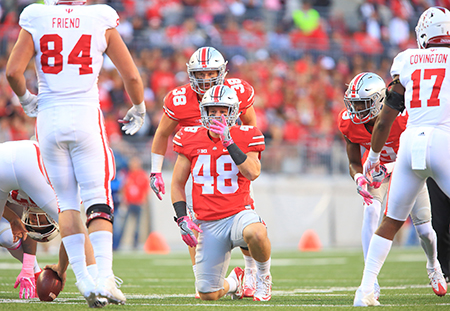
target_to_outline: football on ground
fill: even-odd
[[[36,290],[38,297],[41,301],[53,301],[59,294],[62,288],[62,281],[55,271],[47,268],[42,271],[36,281]]]

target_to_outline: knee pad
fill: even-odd
[[[114,216],[112,210],[110,206],[106,204],[94,204],[87,209],[86,214],[87,217],[86,226],[89,227],[89,223],[94,219],[104,219],[111,222],[113,225]]]
[[[202,293],[209,293],[214,292],[214,291],[211,286],[211,285],[208,281],[202,280],[200,280],[196,282],[197,290]]]

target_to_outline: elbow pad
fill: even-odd
[[[405,106],[404,95],[401,95],[392,89],[393,88],[388,87],[386,90],[385,104],[389,107],[400,112],[404,112]],[[388,86],[392,85],[394,81],[398,81],[399,80],[395,80]]]

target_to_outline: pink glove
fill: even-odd
[[[32,255],[24,253],[22,270],[18,276],[14,285],[14,288],[17,288],[20,283],[20,293],[19,297],[22,298],[28,299],[37,297],[36,292],[36,283],[33,269],[35,260],[35,255]]]
[[[360,173],[355,176],[357,178],[355,179],[357,186],[357,190],[358,194],[362,196],[365,203],[365,204],[369,205],[373,203],[373,200],[372,202],[373,197],[367,190],[367,184],[369,184],[369,182],[367,178],[361,174]]]
[[[162,200],[162,197],[160,193],[165,194],[165,185],[162,177],[162,173],[151,173],[150,176],[150,185],[152,189],[160,200]]]
[[[229,128],[228,126],[224,115],[222,115],[221,118],[222,122],[216,121],[218,120],[213,119],[214,124],[210,124],[210,130],[215,133],[220,135],[220,138],[224,147],[226,148],[230,145],[234,143],[233,139],[231,138]]]
[[[193,229],[199,232],[204,232],[187,216],[183,216],[177,219],[177,223],[180,228],[183,241],[189,246],[191,247],[195,247],[198,243],[196,238],[192,230]]]
[[[382,164],[380,166],[380,171],[378,172],[373,172],[372,175],[372,188],[373,186],[376,190],[377,189],[380,187],[384,180],[390,176],[391,175],[387,173],[387,171],[386,167]]]

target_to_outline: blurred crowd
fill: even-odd
[[[248,81],[255,89],[255,107],[259,127],[265,135],[269,147],[282,145],[305,146],[315,151],[317,157],[329,153],[334,142],[341,141],[336,118],[344,105],[342,100],[346,85],[358,72],[373,71],[389,82],[389,71],[392,59],[400,50],[416,46],[414,29],[419,15],[429,6],[436,5],[450,7],[450,0],[368,0],[362,1],[346,0],[108,0],[89,3],[107,3],[116,9],[120,16],[119,32],[130,49],[144,81],[147,116],[144,127],[134,137],[124,137],[117,120],[123,116],[131,104],[126,94],[122,81],[112,63],[107,58],[99,78],[100,98],[110,142],[118,156],[137,145],[149,147],[162,113],[163,98],[174,87],[187,83],[186,62],[194,51],[200,46],[215,46],[228,61],[228,78],[239,78]],[[25,6],[34,1],[20,0],[2,0],[0,10],[0,141],[27,139],[33,134],[35,121],[24,114],[4,75],[6,60],[19,33],[18,16]],[[37,94],[37,83],[33,63],[27,72],[29,90]]]

